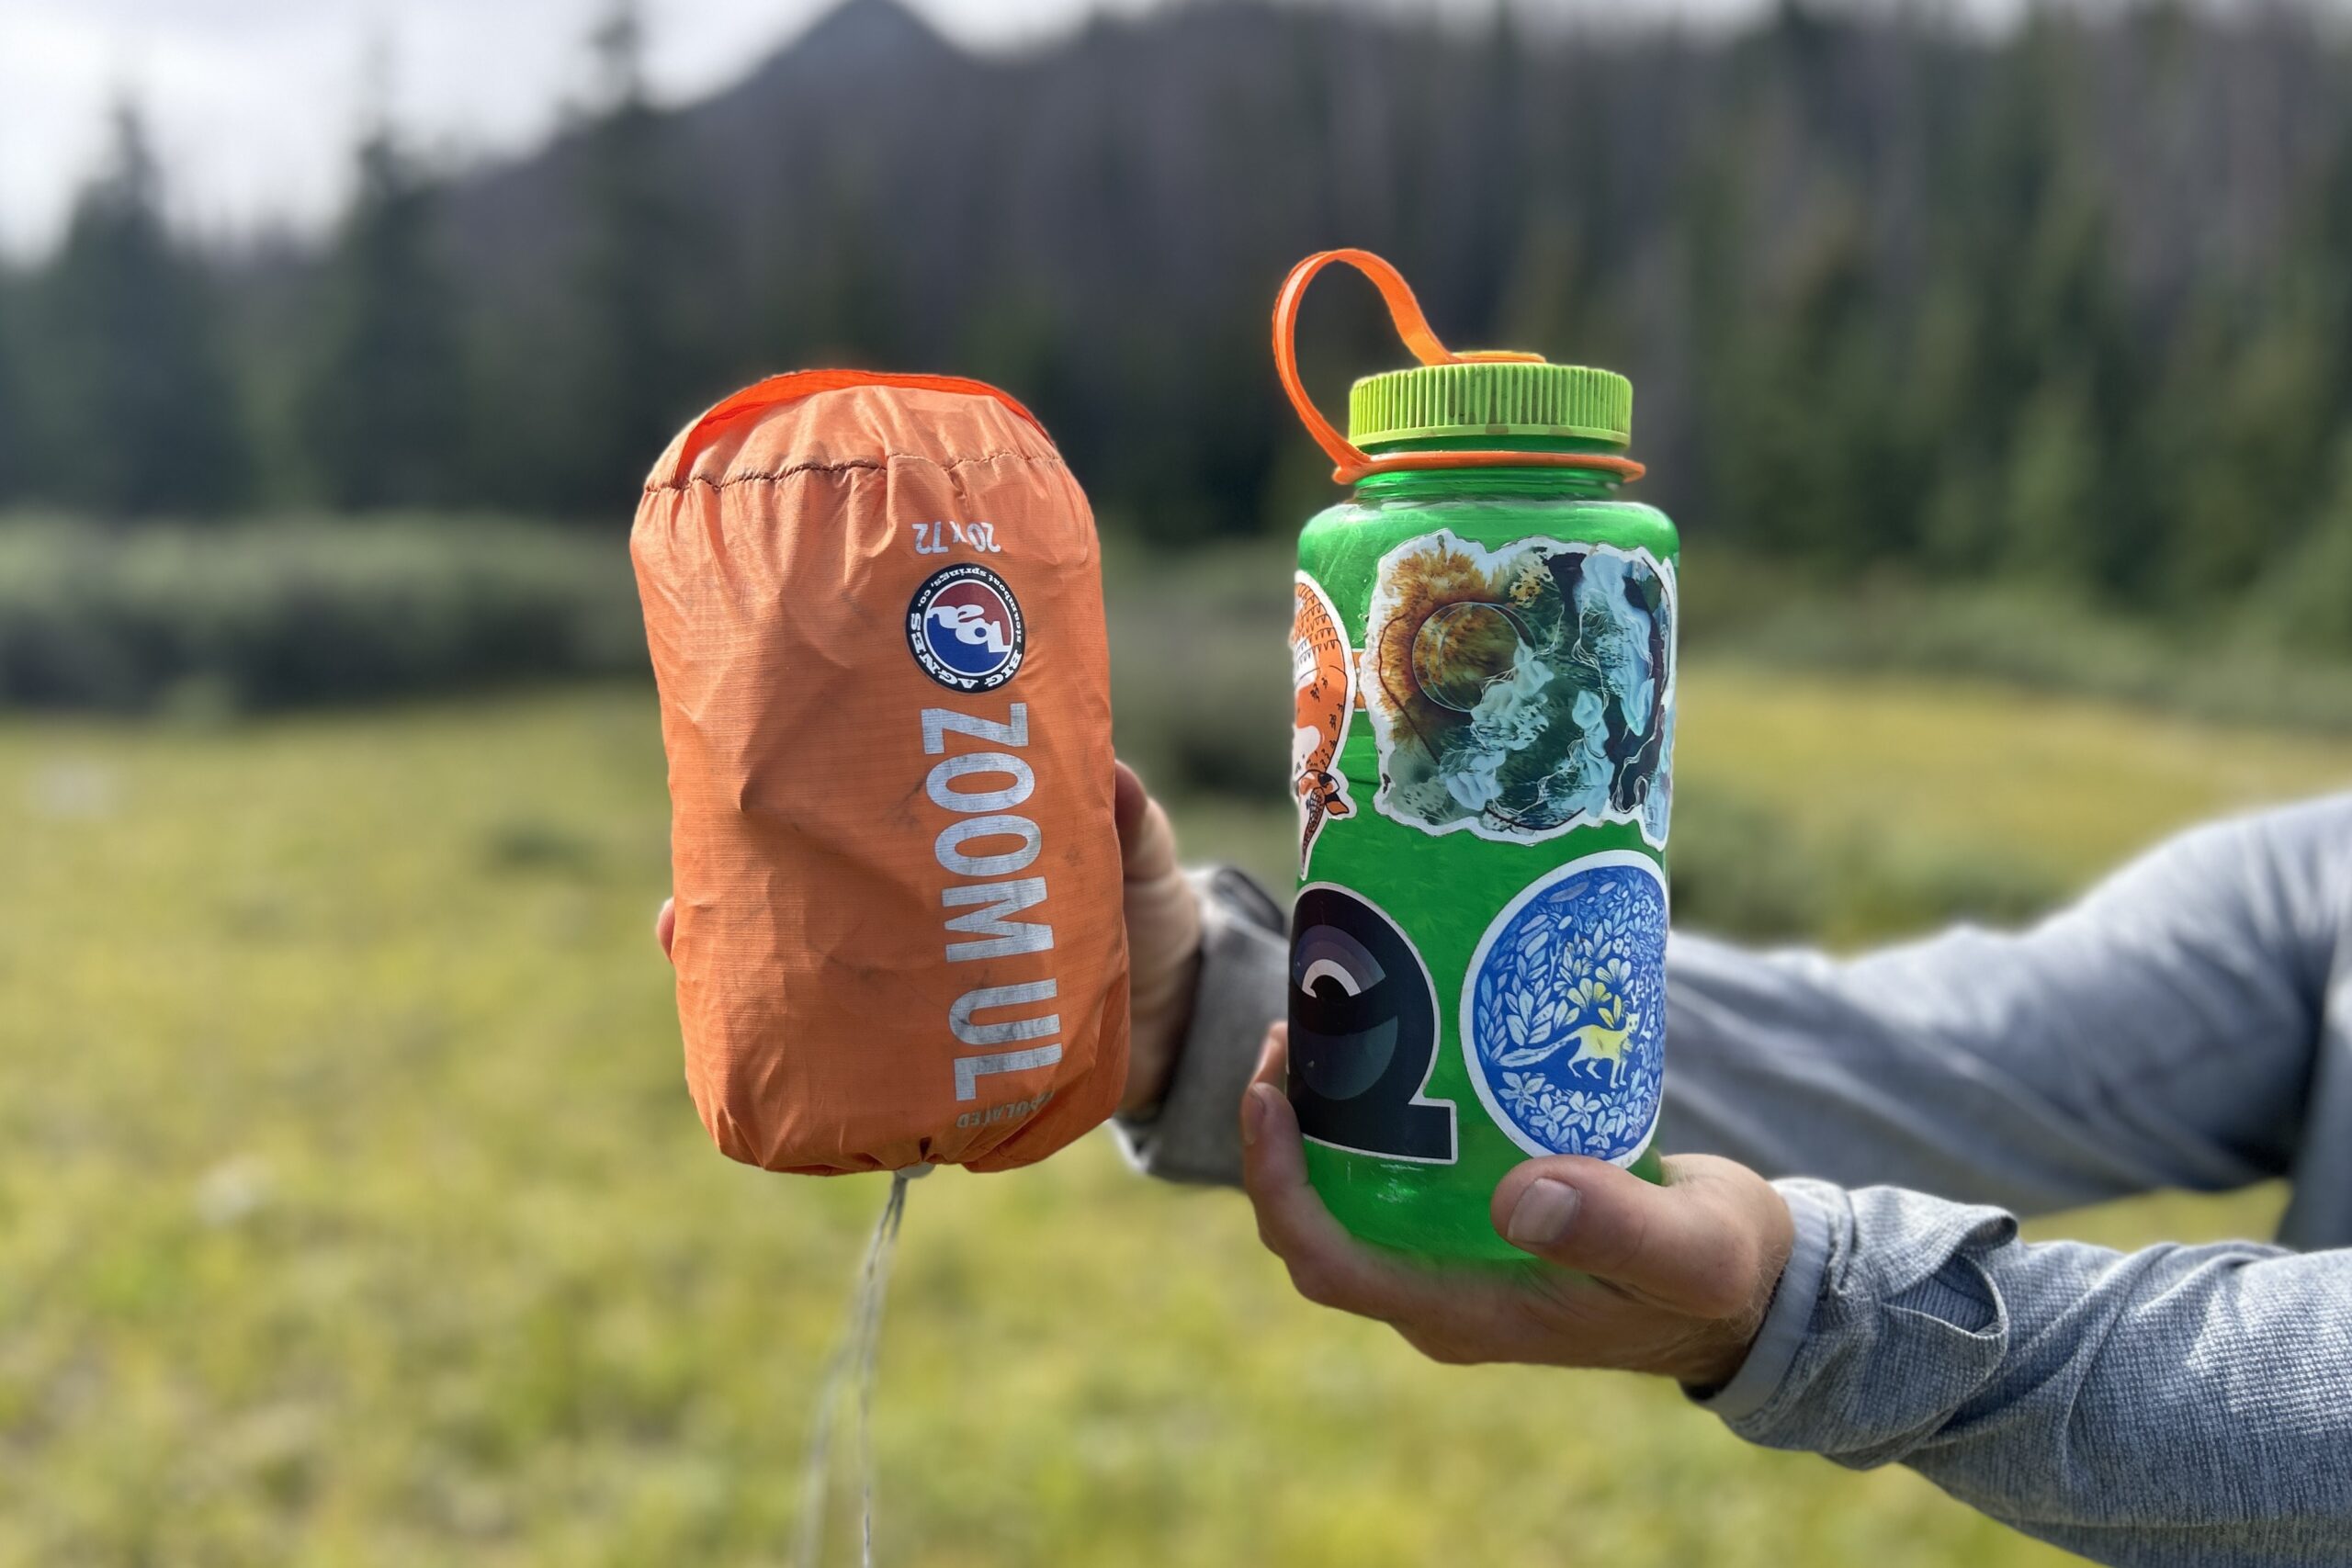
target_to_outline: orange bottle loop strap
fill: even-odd
[[[1333,480],[1343,485],[1384,472],[1503,466],[1585,468],[1611,473],[1630,483],[1646,471],[1643,464],[1623,457],[1602,454],[1492,450],[1413,451],[1371,456],[1355,446],[1323,416],[1306,389],[1297,366],[1295,342],[1296,317],[1308,285],[1334,261],[1351,266],[1373,283],[1385,301],[1400,339],[1422,365],[1498,362],[1542,363],[1541,355],[1503,351],[1457,353],[1446,349],[1428,323],[1408,284],[1392,264],[1372,252],[1342,247],[1311,254],[1292,269],[1278,296],[1272,321],[1273,358],[1283,389],[1309,434],[1335,464]]]

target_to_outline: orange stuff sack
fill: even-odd
[[[1036,418],[996,388],[958,378],[823,371],[775,377],[727,399],[680,434],[648,478],[631,547],[660,696],[672,802],[676,985],[688,1083],[707,1130],[729,1156],[776,1171],[839,1174],[950,1162],[995,1170],[1038,1161],[1107,1117],[1126,1074],[1127,975],[1098,545],[1089,504]]]

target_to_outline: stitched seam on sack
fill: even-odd
[[[740,484],[775,482],[803,473],[883,472],[894,462],[917,462],[945,469],[1007,460],[1059,468],[1065,467],[1059,456],[1042,456],[1004,450],[942,461],[924,455],[894,453],[882,459],[858,458],[826,463],[813,462],[789,465],[778,470],[730,475],[717,480],[694,476],[645,487],[645,493],[682,493],[692,488],[721,490]]]

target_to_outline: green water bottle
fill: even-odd
[[[1291,273],[1275,312],[1275,355],[1286,391],[1352,494],[1309,521],[1300,537],[1292,642],[1295,692],[1293,772],[1302,829],[1291,952],[1289,1088],[1317,1192],[1352,1233],[1384,1246],[1445,1260],[1523,1259],[1490,1225],[1489,1198],[1505,1171],[1532,1156],[1586,1154],[1658,1179],[1656,1138],[1664,1071],[1667,861],[1675,697],[1678,534],[1664,513],[1617,494],[1642,468],[1629,460],[1631,385],[1620,375],[1518,354],[1452,354],[1431,334],[1401,276],[1370,253],[1337,250],[1308,258]],[[1318,413],[1299,380],[1292,345],[1298,300],[1317,271],[1337,260],[1373,278],[1419,365],[1357,381],[1343,437]]]

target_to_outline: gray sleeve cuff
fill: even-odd
[[[1776,1184],[1792,1214],[1795,1231],[1794,1246],[1781,1276],[1765,1319],[1740,1369],[1728,1382],[1708,1393],[1693,1393],[1694,1403],[1733,1424],[1761,1409],[1784,1381],[1804,1340],[1826,1275],[1830,1249],[1832,1212],[1801,1181]]]
[[[1735,1382],[1705,1403],[1740,1437],[1762,1446],[1817,1452],[1853,1468],[1906,1460],[1985,1388],[2008,1352],[2012,1322],[1986,1265],[2015,1247],[2016,1221],[2000,1210],[1962,1205],[1889,1187],[1849,1190],[1814,1180],[1787,1180],[1777,1184],[1799,1222],[1800,1248],[1807,1230],[1826,1242],[1811,1292],[1801,1291],[1793,1256],[1768,1318],[1788,1309],[1793,1347],[1769,1325]]]
[[[1240,1177],[1238,1110],[1269,1023],[1283,1016],[1287,1004],[1288,948],[1285,916],[1270,897],[1246,875],[1229,867],[1191,874],[1201,899],[1204,924],[1202,959],[1193,1019],[1180,1049],[1167,1090],[1158,1108],[1140,1115],[1115,1119],[1113,1125],[1132,1164],[1148,1175],[1178,1182],[1238,1186]]]

